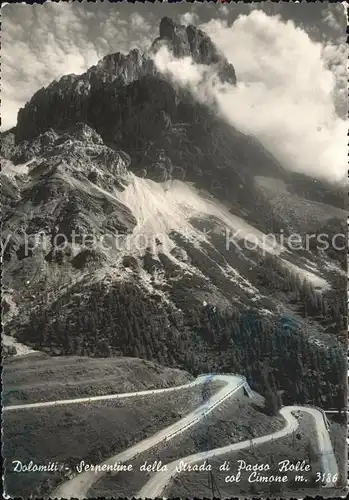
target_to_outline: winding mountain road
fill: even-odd
[[[198,377],[195,381],[185,385],[169,389],[160,389],[152,391],[143,391],[137,394],[142,395],[152,393],[162,393],[181,389],[204,383],[205,381],[210,380],[225,382],[225,385],[214,394],[203,404],[175,423],[159,431],[149,438],[141,441],[124,451],[106,460],[99,466],[106,466],[129,461],[141,453],[155,446],[163,441],[168,441],[197,423],[200,420],[222,402],[243,388],[247,383],[244,377],[232,375],[204,375]],[[81,473],[59,486],[51,495],[52,498],[86,498],[89,488],[105,475],[107,471],[86,471]],[[118,398],[122,399],[126,395],[120,394]],[[125,397],[130,397],[128,393]]]
[[[253,445],[257,446],[288,435],[297,429],[299,425],[298,421],[291,413],[300,411],[309,413],[314,418],[317,431],[317,439],[322,467],[322,471],[328,473],[333,477],[338,471],[337,463],[333,451],[332,446],[323,415],[321,411],[315,408],[296,406],[288,406],[281,409],[280,413],[286,421],[285,427],[278,431],[267,435],[252,439]],[[153,498],[162,497],[165,489],[170,483],[172,479],[177,473],[177,467],[182,461],[189,465],[194,465],[210,458],[219,456],[245,449],[251,447],[251,440],[247,440],[218,448],[209,450],[178,459],[168,464],[166,470],[155,473],[151,478],[136,495],[136,498]],[[330,482],[325,485],[332,487],[336,485]]]
[[[167,388],[148,390],[134,392],[128,393],[110,394],[98,396],[91,396],[79,398],[59,400],[44,402],[30,403],[18,405],[11,405],[3,407],[3,411],[25,410],[25,409],[54,406],[87,403],[98,401],[117,399],[122,399],[139,396],[149,395],[155,393],[173,392],[187,388],[193,387],[202,383],[203,383],[203,376],[199,376],[193,381],[183,385]]]
[[[194,381],[176,387],[117,394],[44,402],[31,403],[22,405],[13,405],[2,408],[6,411],[15,411],[36,408],[117,399],[121,399],[152,394],[173,392],[212,381],[219,381],[225,383],[220,389],[197,408],[175,423],[159,431],[152,436],[137,443],[124,451],[113,456],[101,463],[99,467],[113,466],[116,462],[121,463],[129,461],[141,453],[164,441],[168,441],[197,423],[227,399],[233,396],[240,390],[244,389],[248,396],[252,398],[253,394],[244,376],[238,375],[208,374],[197,377]],[[290,406],[281,408],[280,412],[286,422],[285,428],[271,434],[252,439],[252,443],[256,446],[288,435],[297,429],[299,424],[293,413],[300,411],[309,413],[315,421],[322,471],[334,475],[338,473],[337,463],[334,455],[323,412],[316,408],[303,406]],[[175,474],[177,466],[181,460],[190,465],[218,456],[248,448],[251,444],[251,439],[211,450],[183,457],[168,464],[165,471],[155,473],[139,492],[137,498],[153,498],[161,496]],[[60,485],[51,495],[52,498],[86,498],[89,490],[93,484],[106,474],[106,470],[89,470],[81,473]],[[325,486],[334,486],[331,482]]]

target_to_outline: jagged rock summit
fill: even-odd
[[[196,64],[211,65],[216,65],[217,73],[221,80],[232,84],[236,84],[236,77],[234,68],[218,50],[208,35],[201,30],[192,25],[185,26],[177,24],[168,17],[163,17],[160,23],[159,30],[159,36],[154,42],[151,50],[156,51],[165,45],[173,52],[174,56],[178,58],[191,57]]]
[[[159,31],[159,36],[152,45],[148,53],[142,54],[138,49],[134,49],[127,55],[120,53],[109,54],[81,75],[72,74],[63,76],[59,81],[52,82],[48,87],[40,89],[25,106],[19,110],[17,124],[15,132],[16,143],[33,138],[44,132],[49,128],[62,129],[82,121],[87,123],[101,133],[97,123],[102,115],[112,112],[113,116],[112,121],[118,123],[120,103],[126,87],[147,77],[152,77],[162,81],[166,78],[157,71],[153,58],[154,54],[164,45],[178,58],[189,56],[198,64],[210,65],[212,69],[222,81],[236,84],[236,78],[234,68],[218,50],[209,37],[202,31],[191,25],[186,27],[175,23],[165,16],[160,22]],[[98,100],[103,104],[98,106]]]

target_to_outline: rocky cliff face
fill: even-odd
[[[151,60],[145,56],[137,49],[133,49],[128,55],[125,55],[120,53],[110,54],[104,57],[96,66],[92,66],[87,72],[85,78],[95,83],[102,82],[102,84],[116,82],[125,86],[147,74],[151,74],[155,73],[155,69]]]
[[[85,122],[100,131],[103,137],[112,135],[114,139],[118,137],[120,117],[122,113],[120,109],[120,101],[128,86],[144,77],[156,76],[157,81],[165,78],[157,72],[151,56],[164,44],[172,51],[175,57],[191,56],[197,64],[212,65],[220,78],[231,83],[236,83],[235,72],[233,66],[218,51],[208,36],[193,26],[184,27],[176,24],[166,16],[160,23],[159,36],[154,42],[149,55],[141,54],[138,49],[134,49],[127,55],[117,53],[108,55],[82,75],[68,75],[63,77],[57,82],[52,82],[47,88],[43,88],[36,93],[26,106],[19,111],[16,129],[16,142],[18,143],[26,139],[32,139],[49,128],[61,129],[80,121]],[[113,133],[103,131],[99,118],[107,112],[106,122],[112,122]],[[101,102],[98,106],[97,100]]]
[[[4,260],[9,263],[19,262],[32,256],[34,251],[26,252],[25,246],[30,247],[35,243],[26,241],[25,235],[41,235],[45,241],[45,245],[39,252],[40,257],[50,262],[58,257],[62,262],[72,251],[74,245],[82,246],[82,234],[126,234],[132,232],[136,224],[136,220],[129,209],[112,196],[113,189],[117,188],[122,191],[130,181],[130,175],[127,168],[130,163],[129,157],[122,152],[118,152],[105,146],[97,133],[84,124],[79,124],[60,135],[50,129],[30,143],[26,141],[16,151],[15,160],[22,163],[21,172],[16,172],[16,168],[9,160],[4,166],[2,176],[4,210],[3,237],[10,239],[4,253]],[[55,234],[64,234],[69,245],[64,251],[57,253],[54,242]],[[97,259],[104,260],[102,253],[96,250]]]
[[[214,66],[218,75],[222,81],[228,82],[232,84],[236,84],[236,77],[234,68],[218,50],[209,37],[204,32],[192,25],[186,27],[174,23],[172,19],[165,17],[161,20],[159,31],[159,37],[153,43],[151,50],[155,52],[165,45],[177,58],[187,57],[191,57],[196,64],[207,65]]]
[[[251,179],[258,162],[258,172],[284,178],[286,174],[276,160],[267,153],[260,155],[261,145],[221,121],[209,107],[197,103],[188,91],[173,86],[169,80],[157,72],[151,57],[164,43],[175,57],[191,56],[196,63],[208,65],[223,80],[234,84],[236,80],[234,68],[218,51],[208,36],[193,26],[181,27],[165,16],[160,23],[159,36],[154,42],[148,55],[144,55],[135,49],[125,56],[119,53],[108,55],[82,75],[67,75],[36,93],[23,109],[19,112],[15,135],[17,146],[5,148],[3,154],[14,163],[22,163],[36,156],[39,142],[44,140],[49,129],[61,134],[81,121],[97,132],[102,141],[111,148],[124,151],[130,156],[130,170],[136,174],[158,181],[169,178],[190,181],[229,201],[255,191]]]

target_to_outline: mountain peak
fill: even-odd
[[[235,85],[236,83],[236,77],[233,65],[228,62],[224,55],[219,52],[209,36],[200,29],[192,25],[185,26],[176,23],[169,17],[166,16],[161,19],[159,27],[159,36],[153,43],[151,48],[152,52],[155,52],[165,45],[173,54],[176,58],[191,57],[195,63],[206,65],[216,65],[218,75],[222,81],[225,81]]]
[[[166,16],[165,16],[161,19],[159,27],[159,36],[162,38],[167,38],[171,39],[174,32],[175,33],[176,32],[176,28],[180,25],[178,25],[170,18]]]
[[[168,17],[162,17],[159,26],[159,35],[153,43],[149,54],[143,54],[140,50],[135,48],[128,55],[119,52],[106,55],[95,65],[90,68],[82,75],[67,75],[39,90],[25,106],[19,110],[15,136],[17,144],[24,140],[33,138],[44,132],[50,127],[61,130],[79,121],[84,121],[100,131],[101,127],[110,136],[120,135],[118,122],[115,118],[119,113],[122,96],[128,86],[147,77],[162,79],[151,56],[164,46],[177,58],[190,57],[196,64],[210,66],[221,81],[236,84],[236,78],[234,68],[218,50],[208,35],[193,25],[185,26],[178,24]],[[113,119],[109,121],[105,118],[107,110],[114,109]],[[107,102],[101,113],[99,103],[104,98]],[[100,121],[105,121],[105,125],[100,125]]]
[[[104,83],[110,83],[118,79],[124,86],[139,78],[145,74],[152,73],[151,61],[148,60],[141,52],[138,48],[134,48],[126,55],[120,52],[109,54],[105,56],[94,66],[89,69],[86,74],[89,79],[94,78],[99,80]]]

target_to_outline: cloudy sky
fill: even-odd
[[[135,46],[144,50],[158,34],[159,20],[166,15],[184,24],[195,24],[208,33],[235,68],[239,84],[236,88],[220,89],[216,96],[221,105],[221,112],[225,119],[244,132],[256,135],[286,166],[315,175],[337,178],[346,172],[346,115],[347,61],[345,8],[340,4],[312,3],[215,4],[211,3],[146,4],[138,3],[46,3],[42,5],[13,4],[2,7],[2,131],[15,125],[18,111],[38,89],[67,73],[82,73],[106,54],[119,51],[126,53]],[[176,79],[176,66],[173,70]]]

